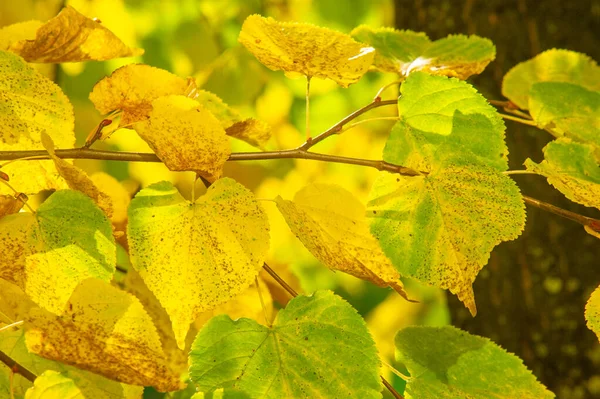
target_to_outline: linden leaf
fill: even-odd
[[[42,149],[40,134],[45,131],[59,147],[72,148],[75,142],[73,109],[68,99],[57,85],[39,73],[18,56],[8,52],[0,51],[0,122],[0,151],[14,151]],[[13,186],[20,191],[29,194],[34,194],[42,190],[65,188],[52,161],[30,161],[26,162],[14,162],[2,167],[2,171],[8,175]],[[6,187],[0,184],[0,193],[9,193]]]
[[[385,161],[406,166],[424,172],[423,176],[407,177],[381,173],[371,190],[367,216],[371,219],[371,232],[378,239],[383,250],[401,274],[449,290],[458,296],[474,315],[476,311],[472,288],[472,284],[478,273],[487,262],[491,250],[502,241],[515,239],[523,229],[525,221],[524,204],[518,188],[514,181],[501,173],[507,166],[503,123],[490,105],[465,82],[417,72],[408,76],[401,89],[402,95],[399,101],[400,119],[394,127],[386,144],[383,156]]]
[[[530,90],[529,105],[531,116],[540,128],[546,128],[557,137],[566,136],[581,142],[592,144],[600,151],[600,91],[591,91],[582,86],[570,83],[558,82],[544,82],[534,84]]]
[[[379,361],[376,348],[363,319],[347,302],[329,291],[319,291],[310,296],[299,296],[291,300],[285,309],[280,311],[272,327],[265,327],[249,319],[232,320],[226,315],[217,316],[209,321],[196,337],[190,355],[190,377],[201,392],[209,393],[219,388],[235,388],[247,394],[251,398],[332,398],[336,397],[381,398],[381,384],[379,378]]]
[[[111,380],[99,375],[41,357],[29,352],[25,343],[25,330],[2,331],[2,340],[0,340],[0,351],[8,354],[21,365],[39,377],[49,371],[60,372],[63,376],[72,380],[82,392],[82,397],[89,399],[140,399],[143,392],[143,387],[124,384]],[[14,374],[13,379],[13,391],[16,399],[23,398],[27,389],[33,384],[19,374]],[[0,372],[0,397],[9,397],[9,369],[4,367]],[[55,398],[64,398],[62,395]],[[6,392],[2,391],[6,386]],[[1,373],[5,370],[6,374]]]
[[[412,326],[400,330],[395,337],[397,359],[406,366],[411,375],[407,383],[405,392],[406,398],[419,399],[437,398],[442,399],[488,399],[492,398],[501,399],[550,399],[556,397],[540,383],[517,356],[508,352],[488,339],[470,334],[451,326],[436,327],[422,326]]]
[[[116,70],[109,76],[104,78],[97,83],[88,97],[100,113],[107,114],[116,110],[121,110],[122,114],[119,125],[123,127],[128,127],[132,124],[147,119],[152,109],[152,102],[159,97],[170,95],[184,95],[188,91],[189,83],[185,80],[165,70],[142,64],[129,64]]]
[[[150,317],[137,298],[114,287],[108,283],[97,279],[91,278],[82,282],[73,293],[63,314],[58,316],[42,311],[32,311],[26,331],[26,341],[29,351],[49,359],[58,361],[99,374],[119,382],[135,385],[152,386],[161,392],[180,390],[179,378],[168,369],[158,335]]]
[[[230,178],[222,178],[211,185],[206,194],[192,203],[184,199],[170,182],[156,183],[140,191],[132,201],[129,210],[128,234],[132,264],[142,277],[147,286],[156,296],[171,318],[178,346],[183,349],[186,334],[191,323],[201,312],[212,309],[234,297],[252,284],[264,261],[269,239],[268,219],[250,191]]]
[[[229,142],[221,123],[215,118],[213,114],[204,108],[195,101],[186,97],[173,95],[158,98],[152,102],[153,109],[150,113],[148,120],[137,123],[133,126],[136,131],[149,145],[169,169],[175,171],[194,171],[211,181],[217,180],[222,173],[222,169],[231,152]]]
[[[271,136],[271,127],[265,122],[251,118],[243,119],[239,113],[226,104],[216,95],[210,92],[203,90],[198,90],[191,97],[200,103],[205,109],[209,111],[218,119],[228,135],[235,138],[242,140],[253,146],[263,149],[265,145]]]
[[[600,341],[600,287],[597,287],[592,293],[586,304],[585,309],[585,318],[587,323],[587,327],[595,333]]]
[[[102,172],[96,172],[90,176],[90,178],[99,191],[109,197],[112,205],[112,214],[109,216],[113,225],[119,229],[124,229],[127,218],[127,211],[131,198],[129,193],[119,181],[109,174]]]
[[[539,164],[534,163],[530,158],[525,161],[527,169],[546,177],[550,183],[565,195],[569,200],[591,207],[600,208],[600,168],[594,157],[594,148],[589,145],[574,142],[567,138],[561,138],[549,143],[544,149],[544,161]]]
[[[552,49],[539,54],[534,58],[519,64],[512,68],[504,77],[502,85],[502,94],[522,109],[528,109],[530,92],[533,85],[539,82],[564,82],[576,84],[593,91],[600,91],[600,68],[594,60],[584,54],[566,50]]]
[[[5,51],[10,51],[11,44],[21,41],[30,40],[35,40],[37,30],[43,25],[43,22],[35,20],[31,20],[29,21],[21,22],[2,27],[0,30],[0,50]]]
[[[0,195],[0,218],[7,215],[18,213],[24,205],[24,202],[17,198],[11,195]]]
[[[293,202],[285,200],[279,196],[275,199],[278,208],[292,231],[315,257],[332,269],[345,272],[383,287],[389,286],[407,299],[399,274],[381,250],[378,243],[371,235],[365,215],[365,206],[348,191],[337,185],[312,184],[297,192]]]
[[[283,70],[287,75],[294,74],[302,74],[309,78],[313,77],[326,78],[333,80],[341,86],[346,87],[358,81],[367,71],[373,60],[374,54],[373,49],[355,41],[348,35],[309,24],[299,23],[279,22],[271,18],[265,18],[259,15],[250,15],[244,22],[238,40],[263,64],[272,70]]]
[[[70,188],[74,190],[80,191],[92,199],[104,212],[110,218],[112,215],[113,209],[112,201],[109,195],[99,189],[91,179],[84,171],[77,167],[56,156],[53,140],[43,131],[41,137],[42,144],[54,162],[59,173],[65,180]]]
[[[382,28],[374,29],[363,25],[353,30],[351,34],[355,39],[373,46],[376,50],[374,65],[376,69],[386,72],[398,73],[405,76],[414,71],[424,71],[431,74],[448,76],[466,79],[472,75],[481,73],[489,63],[495,59],[495,47],[490,40],[476,36],[452,35],[432,42],[424,33],[419,33],[407,30],[398,30],[391,28]]]
[[[74,381],[58,372],[54,371],[46,371],[35,379],[33,387],[26,392],[25,399],[64,398],[86,398],[82,391],[78,388]]]
[[[109,282],[115,270],[116,250],[110,223],[103,213],[90,198],[77,191],[61,190],[53,194],[40,206],[35,214],[21,213],[6,216],[0,219],[0,277],[15,284],[24,290],[31,299],[42,307],[54,313],[60,314],[77,284],[88,277],[95,277]]]
[[[68,5],[55,17],[37,28],[35,37],[31,37],[32,28],[36,25],[30,23],[24,27],[21,23],[19,28],[27,28],[27,33],[15,32],[16,28],[0,32],[0,39],[1,49],[10,51],[17,54],[29,62],[48,63],[75,62],[93,60],[100,61],[123,57],[136,56],[143,54],[143,50],[129,48],[109,30],[100,23],[86,17]],[[13,37],[8,36],[13,33]]]

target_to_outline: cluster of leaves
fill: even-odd
[[[232,156],[229,136],[263,150],[271,131],[265,122],[242,115],[193,81],[147,65],[128,64],[97,83],[89,98],[105,117],[87,145],[112,134],[139,135],[171,171],[194,171],[209,187],[204,196],[187,200],[169,181],[142,188],[132,200],[118,181],[105,174],[88,175],[58,153],[75,145],[72,105],[59,88],[27,63],[101,60],[138,54],[142,51],[129,48],[101,24],[68,7],[51,21],[12,25],[0,30],[0,151],[46,150],[46,159],[27,159],[3,165],[0,204],[0,314],[5,325],[23,320],[22,330],[1,329],[0,350],[38,376],[33,385],[2,370],[0,392],[19,397],[139,398],[145,385],[164,392],[181,390],[189,377],[198,391],[193,398],[211,394],[243,398],[382,397],[378,353],[364,321],[349,304],[329,290],[295,297],[270,321],[274,309],[271,296],[259,276],[269,245],[269,220],[251,190],[223,175],[223,166]],[[329,267],[392,289],[408,299],[400,279],[403,275],[453,292],[475,316],[476,308],[472,285],[496,244],[519,237],[526,221],[522,194],[509,175],[504,123],[497,111],[464,79],[483,70],[496,54],[490,40],[458,35],[431,42],[423,33],[360,26],[348,35],[307,24],[279,22],[253,14],[245,21],[238,39],[263,65],[291,76],[331,79],[344,88],[357,81],[370,69],[397,73],[401,82],[398,115],[383,152],[384,163],[403,167],[399,173],[380,172],[366,205],[339,185],[313,184],[301,189],[293,200],[273,199],[292,231],[317,259]],[[541,175],[574,202],[600,208],[599,68],[591,58],[570,51],[551,50],[515,67],[506,75],[502,89],[514,110],[557,137],[544,150],[544,162],[526,161],[527,170]],[[406,397],[493,397],[554,398],[516,358],[488,340],[449,327],[407,327],[396,334],[395,349],[408,370]],[[113,283],[119,246],[125,248],[132,266],[121,283]],[[600,293],[593,293],[586,312],[590,327],[599,334]],[[21,211],[27,195],[56,189],[35,211]]]

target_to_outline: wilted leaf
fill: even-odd
[[[7,215],[11,214],[18,213],[24,205],[23,201],[20,200],[11,195],[0,195],[0,218]]]
[[[292,231],[313,255],[331,269],[345,272],[383,287],[390,286],[402,296],[407,298],[398,272],[381,250],[378,243],[371,235],[365,215],[365,206],[348,191],[337,185],[312,184],[297,192],[293,201],[287,201],[278,196],[275,200],[280,211],[283,215]]]
[[[212,113],[217,118],[228,135],[244,141],[259,148],[263,148],[271,136],[271,129],[269,125],[262,121],[251,118],[243,119],[239,113],[226,104],[216,95],[210,92],[203,90],[199,90],[191,97],[200,103],[204,108]]]
[[[69,101],[58,86],[28,65],[17,55],[0,50],[0,120],[2,128],[0,132],[0,151],[13,151],[43,149],[40,137],[42,132],[46,132],[60,148],[72,148],[75,142],[73,108]],[[9,175],[13,187],[24,193],[33,194],[46,189],[58,189],[67,187],[60,178],[52,161],[28,161],[26,162],[14,162],[3,167],[2,171]],[[0,193],[9,193],[6,187],[0,184]]]
[[[594,145],[600,155],[600,91],[591,91],[582,86],[570,83],[556,82],[541,82],[533,85],[530,91],[529,106],[531,115],[540,128],[545,128],[558,137],[564,136],[572,138],[577,141]]]
[[[345,88],[358,81],[367,71],[373,60],[374,54],[372,48],[357,42],[347,35],[332,30],[303,23],[278,22],[271,18],[265,18],[259,15],[251,15],[245,20],[238,40],[262,63],[272,70],[282,70],[287,74],[301,74],[309,77],[329,78]]]
[[[142,64],[129,64],[116,70],[109,76],[99,81],[90,93],[89,98],[100,113],[104,114],[121,109],[123,113],[119,125],[127,127],[136,122],[147,119],[152,109],[152,102],[159,97],[170,95],[185,95],[189,86],[187,81],[165,70]]]
[[[600,208],[600,168],[594,157],[594,150],[592,146],[574,142],[566,138],[562,138],[551,142],[544,148],[544,161],[539,164],[534,163],[530,158],[525,161],[527,169],[546,177],[550,183],[565,195],[569,200],[591,207]]]
[[[62,190],[53,194],[40,206],[35,214],[21,213],[6,216],[0,219],[0,277],[15,284],[24,290],[31,299],[42,307],[54,313],[60,314],[78,283],[89,277],[95,277],[107,281],[111,279],[115,270],[116,250],[110,223],[103,213],[90,198],[77,191]]]
[[[36,26],[36,21],[31,21],[26,25],[18,24],[20,29],[26,29],[26,32],[17,32],[15,28],[9,27],[0,32],[0,49],[14,52],[29,62],[44,62],[48,63],[75,62],[93,60],[100,61],[123,57],[135,56],[143,54],[143,50],[129,48],[109,30],[100,23],[86,17],[68,5],[55,17],[39,27],[32,38],[32,28]]]
[[[400,119],[392,130],[383,154],[384,161],[406,166],[428,174],[414,178],[381,173],[371,190],[367,216],[371,218],[371,232],[378,239],[383,250],[400,273],[430,284],[452,290],[474,315],[476,308],[471,285],[481,268],[486,264],[492,249],[500,242],[516,238],[523,230],[525,219],[524,205],[518,188],[512,179],[501,173],[507,166],[503,123],[490,105],[464,81],[414,72],[402,85],[399,106]]]
[[[397,73],[405,75],[415,71],[424,71],[431,74],[455,77],[465,79],[472,75],[481,73],[489,63],[495,59],[495,47],[490,40],[478,36],[450,35],[442,39],[431,41],[426,34],[405,30],[398,30],[391,28],[381,28],[375,29],[365,26],[360,26],[352,31],[351,35],[357,40],[370,45],[376,49],[374,64],[375,68],[385,72]]]
[[[523,364],[521,359],[503,349],[488,339],[470,334],[451,326],[438,327],[412,326],[399,331],[395,340],[398,360],[404,363],[411,375],[405,390],[406,398],[419,399],[429,399],[433,398],[446,399],[488,399],[492,398],[503,399],[550,399],[556,397],[543,386]]]
[[[248,190],[231,179],[223,178],[211,185],[206,194],[192,203],[184,199],[171,183],[163,182],[152,185],[140,191],[132,201],[129,210],[128,234],[132,266],[139,272],[148,287],[156,296],[171,318],[178,345],[182,349],[189,326],[197,315],[231,299],[252,284],[263,263],[268,246],[268,221],[262,209]]]
[[[230,145],[225,132],[219,121],[213,115],[194,100],[181,96],[165,96],[152,101],[153,110],[149,113],[149,120],[137,123],[133,126],[136,131],[149,145],[169,169],[175,171],[194,171],[211,181],[219,178],[222,173],[222,169],[230,154]]]
[[[272,328],[263,326],[250,319],[240,319],[234,322],[226,315],[217,316],[209,321],[196,337],[190,355],[190,376],[200,392],[209,393],[218,388],[235,388],[247,394],[251,398],[332,398],[336,397],[381,398],[381,385],[378,374],[379,361],[374,343],[362,318],[347,302],[328,291],[319,291],[309,297],[299,296],[290,301],[285,309],[280,310]]]
[[[134,296],[113,287],[108,283],[97,279],[87,279],[78,286],[69,300],[64,313],[60,317],[42,311],[32,312],[26,332],[26,343],[30,351],[46,358],[72,365],[84,370],[88,370],[119,382],[135,385],[152,386],[161,391],[171,391],[180,389],[179,377],[175,375],[168,369],[158,335],[150,317],[141,304]]]
[[[534,58],[519,64],[512,68],[504,77],[502,85],[502,94],[522,109],[528,109],[530,91],[533,85],[539,82],[564,82],[576,84],[593,91],[600,90],[600,68],[594,60],[584,54],[566,50],[552,49],[539,54]]]
[[[70,188],[74,190],[80,191],[92,199],[104,212],[110,218],[112,215],[113,209],[112,201],[109,195],[99,189],[91,179],[84,171],[77,167],[56,156],[53,140],[43,131],[41,137],[42,144],[54,162],[59,173],[65,180]]]

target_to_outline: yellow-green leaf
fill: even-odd
[[[232,179],[222,178],[211,185],[206,194],[192,202],[185,200],[172,184],[167,182],[156,183],[140,191],[132,201],[129,210],[128,234],[132,264],[139,272],[148,287],[156,296],[171,318],[178,345],[183,348],[186,334],[191,323],[201,312],[212,309],[234,297],[252,284],[263,263],[268,246],[269,236],[268,222],[265,214],[250,191]]]
[[[375,29],[365,26],[360,26],[350,33],[355,39],[373,46],[376,50],[374,64],[375,68],[385,72],[397,73],[405,76],[414,71],[423,71],[435,75],[441,75],[466,79],[472,75],[481,73],[489,63],[495,59],[495,47],[489,39],[476,36],[452,35],[432,42],[426,34],[405,30],[398,30],[391,28],[381,28]]]
[[[230,145],[224,129],[214,115],[195,101],[183,96],[172,95],[158,98],[152,102],[152,109],[148,120],[137,123],[133,126],[136,131],[150,146],[169,169],[175,171],[194,171],[211,181],[219,178],[222,173],[222,169],[230,154]]]
[[[123,127],[128,127],[132,124],[146,119],[152,110],[152,102],[159,97],[170,95],[185,95],[189,88],[189,82],[165,70],[142,64],[130,64],[117,69],[109,76],[97,82],[89,96],[89,98],[100,113],[105,114],[117,110],[122,110],[122,115],[119,125]]]
[[[47,399],[70,398],[87,398],[78,387],[73,380],[56,371],[46,371],[35,379],[34,386],[26,391],[25,399]]]
[[[530,158],[525,161],[527,169],[546,177],[550,183],[572,201],[591,207],[600,208],[600,168],[594,156],[594,148],[590,145],[577,143],[567,138],[561,138],[549,143],[544,149],[544,160],[539,164],[534,163]]]
[[[78,286],[69,300],[64,312],[60,317],[44,311],[32,311],[26,330],[26,341],[29,351],[49,359],[58,361],[99,374],[119,382],[135,385],[152,386],[161,391],[171,391],[180,389],[179,377],[168,369],[158,335],[150,317],[135,297],[112,286],[108,283],[97,279],[87,279]]]
[[[367,46],[357,42],[348,35],[328,29],[304,23],[279,22],[271,18],[265,18],[259,15],[251,15],[245,20],[238,39],[259,61],[272,70],[282,70],[287,74],[297,75],[301,74],[309,77],[329,78],[345,88],[356,82],[366,73],[374,58],[373,48]]]
[[[600,91],[600,68],[594,60],[585,54],[559,49],[552,49],[539,54],[535,57],[519,64],[512,68],[504,77],[502,85],[502,94],[522,109],[528,109],[530,91],[533,85],[539,82],[563,82],[576,84],[593,91]]]
[[[14,54],[0,50],[0,122],[0,151],[13,151],[43,149],[40,136],[42,132],[46,132],[60,148],[72,148],[75,142],[73,109],[68,99],[57,85],[39,73],[25,62],[22,58]],[[67,188],[61,180],[52,161],[29,161],[27,162],[14,162],[3,167],[2,171],[10,177],[11,183],[18,191],[33,195],[41,190]],[[0,193],[13,193],[0,184]]]
[[[368,222],[365,216],[365,206],[348,191],[337,185],[325,184],[312,184],[297,192],[292,202],[278,196],[275,200],[279,209],[292,231],[313,255],[331,269],[345,272],[383,287],[389,286],[406,298],[405,292],[398,272],[382,251],[378,243],[369,231]]]
[[[77,285],[87,277],[95,277],[109,282],[114,272],[116,260],[116,249],[111,226],[107,218],[91,199],[80,192],[68,190],[61,190],[51,195],[38,209],[36,213],[20,213],[6,216],[0,219],[0,277],[14,283],[25,291],[30,298],[40,306],[57,314],[62,312],[66,303]]]
[[[78,12],[71,6],[67,6],[55,17],[39,27],[36,31],[35,37],[31,37],[32,29],[36,24],[32,23],[25,25],[19,24],[21,29],[27,29],[27,33],[17,32],[15,28],[8,27],[5,31],[0,31],[0,45],[4,44],[0,49],[11,51],[19,55],[29,62],[49,63],[74,62],[93,60],[100,61],[123,57],[135,56],[143,54],[143,50],[129,48],[116,36],[99,22],[88,18]]]
[[[600,287],[597,287],[592,293],[586,304],[585,311],[585,318],[587,322],[587,327],[595,333],[600,341]]]

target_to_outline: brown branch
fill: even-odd
[[[33,383],[37,377],[37,376],[27,369],[21,365],[16,361],[0,350],[0,361],[10,368],[13,372],[21,375],[25,378]]]
[[[395,399],[404,399],[404,397],[394,389],[394,387],[382,376],[380,376],[381,379],[384,385],[388,390],[393,395]]]
[[[600,233],[600,220],[585,216],[560,208],[548,203],[538,200],[534,198],[523,195],[524,201],[528,204],[534,206],[547,212],[549,212],[578,223],[584,226],[586,226],[595,231]]]
[[[294,298],[298,296],[298,293],[286,282],[272,269],[265,263],[263,265],[263,269],[279,284]]]

